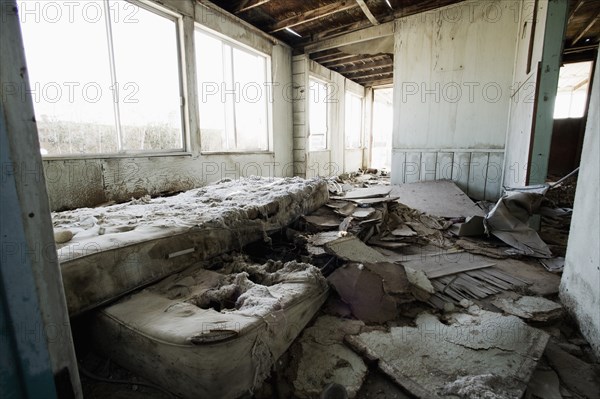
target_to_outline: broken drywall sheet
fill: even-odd
[[[372,323],[381,323],[392,320],[398,317],[398,305],[409,302],[414,301],[413,288],[403,266],[390,263],[378,263],[374,264],[368,263],[351,263],[335,270],[328,279],[345,303],[349,305],[355,317],[365,322]]]
[[[541,258],[551,258],[552,254],[547,244],[543,241],[535,230],[528,225],[530,217],[539,210],[543,198],[548,189],[547,185],[523,187],[509,191],[502,197],[491,211],[485,216],[484,223],[487,233],[493,235],[512,247],[514,253]]]
[[[522,296],[517,299],[505,298],[497,298],[491,303],[506,313],[528,320],[536,322],[547,322],[560,318],[565,314],[562,305],[542,297],[526,296]]]
[[[557,374],[552,370],[542,370],[537,368],[528,384],[527,391],[529,395],[534,398],[551,399],[563,399],[563,397],[560,393],[560,383]]]
[[[444,323],[431,313],[422,313],[415,319],[416,327],[393,327],[388,331],[373,331],[347,337],[347,341],[356,350],[370,358],[378,359],[379,368],[416,397],[426,399],[451,397],[478,398],[520,399],[548,341],[548,335],[543,331],[530,327],[517,317],[501,315],[472,307],[469,314],[455,313]]]
[[[348,235],[348,236],[337,239],[338,240],[328,242],[324,245],[327,252],[338,257],[339,258],[348,261],[362,263],[368,263],[385,262],[388,260],[385,256],[368,246],[355,236]]]
[[[363,322],[356,320],[342,319],[331,316],[325,315],[318,317],[313,326],[304,330],[301,336],[293,346],[300,346],[301,355],[293,383],[295,396],[308,399],[318,397],[327,384],[336,383],[345,387],[349,398],[354,398],[362,385],[368,370],[362,358],[353,351],[343,344],[344,338],[347,334],[359,334],[365,326]],[[295,352],[294,347],[290,351]]]
[[[393,186],[390,195],[399,197],[399,202],[424,213],[434,216],[454,219],[455,218],[463,218],[475,216],[486,216],[483,212],[454,182],[447,180],[439,180],[437,181],[427,181],[397,185]]]
[[[571,391],[588,399],[592,398],[596,399],[600,398],[600,368],[596,365],[590,364],[570,354],[562,349],[551,340],[545,352],[545,356],[549,364],[558,374],[562,383]]]

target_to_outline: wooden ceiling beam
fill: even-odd
[[[381,79],[371,80],[360,83],[356,82],[362,86],[367,87],[371,87],[389,85],[393,84],[393,78],[384,78],[386,79]]]
[[[239,14],[254,8],[265,4],[271,1],[269,0],[253,0],[255,1],[248,0],[244,0],[243,2],[242,0],[234,10],[234,14]]]
[[[342,74],[351,73],[361,72],[384,67],[393,66],[393,60],[390,56],[390,58],[386,58],[381,60],[374,61],[366,60],[365,62],[345,67],[339,67],[335,69],[335,71]]]
[[[327,50],[318,54],[313,55],[312,59],[316,61],[321,59],[333,56],[344,54],[345,53],[341,53],[339,50],[335,49],[330,49],[332,50]]]
[[[346,45],[353,44],[373,39],[389,36],[394,34],[394,22],[391,21],[386,23],[349,33],[340,35],[336,37],[328,39],[325,39],[321,41],[307,45],[304,49],[305,53],[311,54],[317,52],[339,47]]]
[[[316,59],[314,60],[322,64],[326,64],[338,61],[345,60],[350,58],[354,58],[357,56],[355,55],[347,54],[343,53],[339,53],[339,54],[321,58],[322,59]]]
[[[324,66],[331,69],[337,67],[341,66],[365,61],[366,59],[375,60],[379,60],[387,56],[384,54],[373,57],[366,58],[364,55],[353,55],[349,58],[342,59],[337,61],[323,62],[319,62]]]
[[[269,32],[271,34],[285,29],[290,28],[316,20],[337,13],[358,7],[358,4],[352,0],[342,0],[311,10],[302,13],[286,19],[279,21],[270,27]]]
[[[393,76],[393,69],[392,67],[379,71],[374,71],[371,73],[364,74],[356,76],[345,76],[352,80],[356,80],[360,81],[362,80],[366,80],[370,78],[381,76],[386,76],[388,75]]]
[[[569,24],[572,20],[577,12],[582,6],[585,2],[587,0],[578,0],[575,6],[571,12],[569,16],[567,24]]]
[[[364,0],[356,0],[356,1],[365,15],[373,25],[379,25],[379,22],[368,7]]]
[[[574,46],[579,40],[585,36],[585,35],[593,26],[600,18],[600,10],[598,10],[594,16],[588,20],[588,22],[586,25],[576,37],[571,44],[571,46]]]

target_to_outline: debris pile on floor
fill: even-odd
[[[475,203],[451,181],[423,182],[393,186],[385,174],[371,171],[328,179],[329,201],[316,210],[301,215],[296,221],[267,239],[245,246],[244,253],[260,264],[228,262],[220,288],[190,299],[199,307],[253,309],[252,298],[262,296],[253,287],[278,283],[275,265],[309,263],[326,278],[331,289],[325,305],[273,367],[270,377],[254,393],[256,398],[440,398],[496,399],[599,398],[598,362],[557,299],[571,209],[556,207],[547,197],[558,191],[546,186],[510,191],[495,204]],[[243,292],[231,303],[220,303],[220,293],[227,300],[229,285],[244,286],[251,302],[243,301]],[[528,224],[533,213],[541,213],[542,229],[540,234]],[[290,270],[289,276],[306,279],[301,270]],[[276,320],[280,329],[292,320]]]

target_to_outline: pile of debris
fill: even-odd
[[[562,258],[555,258],[550,248],[528,224],[531,215],[540,211],[547,217],[563,212],[541,206],[547,187],[511,191],[495,205],[475,204],[454,183],[447,181],[428,182],[391,186],[386,177],[362,174],[329,181],[330,200],[325,206],[304,217],[286,232],[300,256],[321,268],[334,290],[320,317],[298,339],[284,361],[292,365],[286,375],[293,396],[303,398],[314,397],[325,388],[337,383],[345,386],[349,397],[361,397],[361,388],[374,372],[368,370],[371,364],[412,396],[422,398],[452,397],[471,398],[521,398],[527,392],[528,397],[552,397],[558,391],[578,397],[578,390],[556,382],[556,390],[547,386],[549,356],[543,357],[548,341],[553,348],[561,336],[555,325],[565,324],[565,312],[560,304],[543,296],[556,297],[560,277],[540,267],[540,263],[553,272],[561,271],[548,265],[560,263]],[[588,381],[586,390],[596,386],[594,381]]]

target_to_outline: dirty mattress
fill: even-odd
[[[254,264],[244,257],[238,256],[218,262],[219,270],[208,270],[208,263],[200,263],[96,312],[93,318],[93,338],[96,346],[118,363],[184,398],[236,398],[251,392],[267,378],[274,363],[286,350],[325,301],[328,290],[326,281],[317,268],[311,265],[294,261],[286,263],[271,261],[263,265]]]
[[[58,254],[69,312],[74,315],[96,307],[140,287],[147,285],[198,262],[241,247],[259,239],[269,240],[268,234],[289,224],[302,214],[310,213],[324,204],[328,199],[327,185],[322,181],[297,178],[256,178],[227,180],[169,197],[157,198],[143,197],[127,203],[94,208],[84,208],[51,214],[58,245]]]

